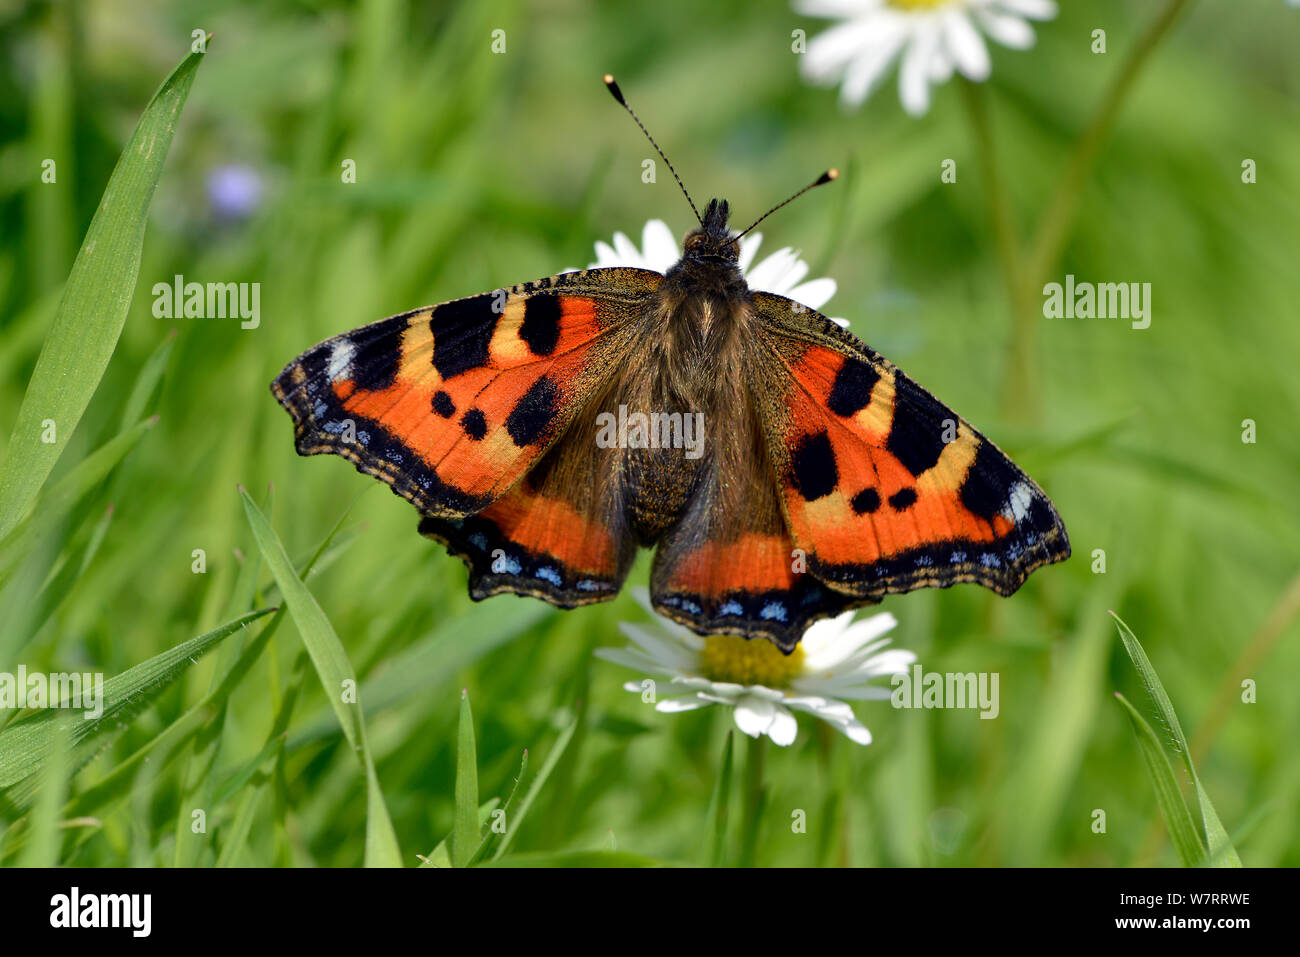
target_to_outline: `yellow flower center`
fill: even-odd
[[[953,2],[953,0],[887,0],[888,4],[900,9],[907,10],[934,9]]]
[[[700,658],[702,672],[709,680],[775,688],[784,687],[803,670],[804,653],[802,646],[797,646],[792,654],[786,656],[770,641],[760,638],[750,639],[729,635],[713,635],[707,637]]]

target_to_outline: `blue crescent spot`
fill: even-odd
[[[927,555],[920,555],[915,560],[915,565],[918,567],[929,567],[933,565],[933,561],[931,557]]]
[[[521,571],[522,567],[520,563],[517,559],[507,555],[495,560],[492,567],[493,572],[497,574],[502,574],[519,575]]]
[[[737,601],[731,600],[723,605],[719,611],[719,616],[732,615],[743,615],[743,607]]]
[[[538,569],[535,573],[535,577],[549,582],[558,587],[563,583],[560,575],[553,567],[546,566]]]
[[[760,612],[760,617],[766,620],[775,620],[783,622],[787,620],[787,612],[785,606],[779,602],[773,601],[765,605]]]
[[[583,591],[596,591],[605,589],[607,587],[605,583],[590,579],[584,579],[577,582],[576,589]]]
[[[317,418],[321,418],[327,413],[327,404],[323,401],[317,401],[313,407],[313,413]]]
[[[481,533],[475,533],[468,537],[470,543],[482,551],[486,551],[488,546],[488,542],[485,536]]]
[[[967,554],[963,551],[954,551],[949,559],[952,564],[960,564],[965,562],[967,558]]]
[[[979,560],[981,565],[985,567],[1001,567],[1001,563],[997,556],[990,553],[985,553],[981,555]]]
[[[370,436],[368,432],[362,431],[357,434],[358,442],[362,445],[368,445]]]
[[[679,607],[692,614],[699,615],[702,611],[701,606],[695,602],[683,599],[680,603]]]

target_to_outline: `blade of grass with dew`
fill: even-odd
[[[528,752],[526,748],[522,754],[520,770],[509,792],[501,805],[503,817],[502,821],[508,822],[513,806],[514,799],[518,793],[527,769],[528,759]],[[504,834],[504,831],[498,832],[488,828],[478,848],[467,866],[472,866],[483,860],[499,841],[499,837]]]
[[[395,833],[388,813],[367,742],[359,689],[349,702],[344,700],[343,689],[357,687],[357,680],[343,647],[323,610],[295,572],[279,538],[243,487],[239,489],[247,516],[264,558],[278,585],[338,718],[350,745],[358,752],[367,784],[367,821],[364,860],[367,866],[401,867],[402,861]]]
[[[427,857],[422,858],[419,867],[424,868],[449,868],[453,867],[450,848],[453,840],[453,833],[448,833],[444,838]],[[486,827],[490,818],[501,803],[500,797],[493,797],[479,807],[478,814],[478,820],[480,828]]]
[[[559,762],[576,731],[581,720],[579,715],[560,734],[542,766],[537,777],[527,791],[517,814],[507,822],[507,831],[490,860],[499,861],[505,857],[506,852],[516,836],[532,805],[541,792],[550,776]]]
[[[270,613],[273,609],[262,609],[242,616],[207,633],[184,642],[104,682],[102,693],[102,712],[98,717],[89,718],[61,709],[45,709],[31,718],[0,731],[0,788],[7,788],[32,775],[47,759],[50,751],[52,727],[56,724],[69,720],[70,745],[80,745],[106,728],[115,728],[149,704],[196,660],[225,638],[257,619]]]
[[[705,840],[703,847],[704,861],[710,867],[722,867],[725,861],[725,850],[728,819],[728,812],[734,761],[734,733],[728,730],[721,768],[710,803],[706,819]]]
[[[1151,779],[1159,807],[1180,860],[1185,867],[1199,866],[1205,862],[1207,849],[1180,790],[1172,768],[1153,729],[1121,693],[1116,692],[1115,697],[1125,710],[1138,742],[1140,751]]]
[[[471,710],[467,689],[462,689],[458,729],[457,763],[455,782],[455,820],[451,850],[453,867],[466,867],[480,842],[478,822],[478,789],[476,744]]]
[[[1148,693],[1156,706],[1160,718],[1171,737],[1174,748],[1180,754],[1195,791],[1202,819],[1210,866],[1220,867],[1241,867],[1241,861],[1195,769],[1190,750],[1172,703],[1147,655],[1133,632],[1122,619],[1112,611],[1111,615],[1114,619],[1125,647]]]
[[[115,167],[75,260],[20,407],[0,472],[0,540],[4,539],[24,517],[67,444],[100,381],[117,344],[138,279],[149,208],[182,111],[203,55],[195,51],[185,57],[152,97]],[[53,442],[42,441],[48,433],[46,423],[53,423]]]

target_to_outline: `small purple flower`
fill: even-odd
[[[260,205],[265,191],[263,179],[257,170],[249,166],[238,164],[218,166],[210,172],[207,179],[207,193],[211,209],[216,218],[227,221],[236,221],[245,219],[252,215]]]

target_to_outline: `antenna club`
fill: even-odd
[[[603,81],[611,94],[618,103],[626,108],[627,104],[625,99],[619,86],[611,74],[604,74]]]
[[[840,176],[838,169],[832,168],[825,172],[818,182],[819,185],[828,182],[836,180]]]

